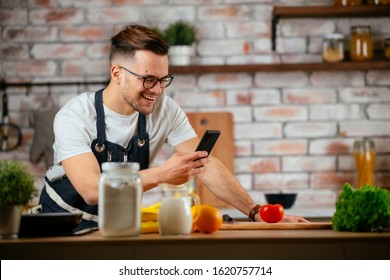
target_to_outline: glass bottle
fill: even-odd
[[[354,155],[357,173],[357,180],[356,187],[361,187],[366,184],[375,185],[374,179],[375,163],[375,159],[376,155],[374,142],[371,140],[364,140],[360,141],[354,141]]]
[[[371,30],[370,26],[351,26],[351,32],[349,48],[351,60],[358,61],[371,60],[373,57],[373,39],[371,34]]]
[[[141,210],[142,188],[141,179],[139,175],[139,163],[135,162],[106,162],[102,164],[102,173],[99,180],[99,202],[98,206],[99,222],[99,229],[102,235],[106,237],[125,236],[138,236],[141,231]]]
[[[323,60],[326,62],[339,62],[343,60],[344,58],[344,37],[342,34],[334,33],[335,34],[330,34],[323,39]]]
[[[390,37],[388,38],[386,38],[384,42],[384,54],[386,59],[390,59]]]
[[[362,5],[362,0],[333,0],[334,6],[358,6]]]

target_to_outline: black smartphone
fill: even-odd
[[[219,130],[206,130],[202,137],[202,138],[197,147],[195,151],[207,151],[207,152],[209,156],[217,140],[221,133]]]

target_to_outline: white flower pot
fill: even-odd
[[[191,63],[191,58],[194,54],[194,50],[193,46],[183,46],[175,45],[170,47],[169,52],[169,63],[172,65],[190,65]]]
[[[13,239],[18,237],[20,227],[21,215],[21,207],[17,205],[10,205],[12,206],[7,206],[0,208],[0,239]]]

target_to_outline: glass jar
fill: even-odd
[[[99,225],[99,229],[102,235],[106,237],[125,236],[138,236],[141,231],[141,210],[142,188],[141,179],[138,173],[139,169],[139,162],[106,162],[102,164],[102,173],[99,180],[99,201],[98,205]]]
[[[374,185],[374,179],[375,159],[376,155],[374,142],[371,140],[364,140],[360,141],[354,141],[354,155],[357,173],[357,178],[356,187],[361,187],[367,184]]]
[[[366,4],[371,5],[386,5],[390,4],[390,0],[366,0]]]
[[[323,39],[323,60],[326,62],[339,62],[343,60],[344,58],[344,36],[341,34],[335,33],[327,36]]]
[[[358,6],[362,5],[362,0],[333,0],[334,6]]]
[[[371,30],[370,26],[351,26],[351,33],[349,45],[350,56],[351,60],[357,61],[361,61],[370,60],[373,58],[373,39],[371,34]]]
[[[390,38],[386,38],[384,42],[384,51],[385,57],[386,59],[390,59]]]

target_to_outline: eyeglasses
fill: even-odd
[[[146,89],[150,89],[154,87],[157,83],[157,82],[161,82],[160,83],[161,88],[167,88],[171,83],[174,77],[172,75],[168,74],[168,75],[161,78],[160,79],[154,76],[148,75],[150,76],[145,76],[137,74],[125,68],[126,67],[118,66],[123,69],[129,73],[142,79],[143,81],[143,87]]]

